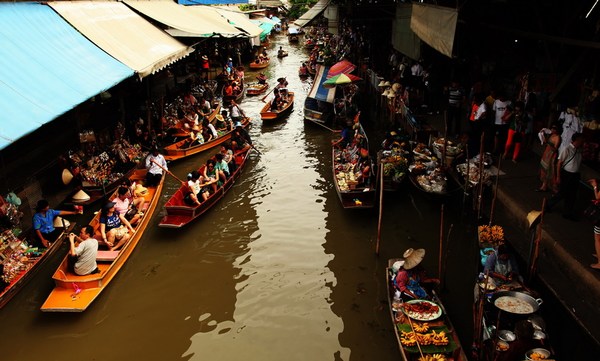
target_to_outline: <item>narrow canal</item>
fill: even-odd
[[[266,72],[272,84],[279,77],[287,76],[290,90],[296,92],[295,108],[286,121],[266,126],[260,122],[261,97],[243,99],[242,108],[255,120],[250,132],[261,155],[255,153],[235,186],[211,211],[182,230],[162,229],[157,226],[161,214],[157,212],[133,255],[111,285],[84,314],[45,314],[38,309],[52,288],[51,274],[60,260],[51,261],[0,313],[0,347],[3,360],[216,360],[396,360],[400,357],[387,308],[385,274],[386,259],[400,256],[406,248],[426,248],[424,266],[437,277],[441,204],[407,187],[397,194],[386,194],[384,200],[380,255],[375,256],[378,210],[353,212],[342,209],[332,182],[330,143],[334,135],[326,129],[303,123],[302,105],[311,83],[298,80],[297,69],[306,58],[305,50],[289,45],[285,36],[278,36],[269,48],[273,63]],[[473,226],[468,225],[461,194],[445,205],[445,243],[449,255],[443,260],[447,267],[443,299],[468,353],[471,341],[473,285],[477,265]],[[171,165],[171,170],[181,178],[204,162],[210,154],[203,154]],[[161,207],[180,185],[170,176],[165,186]],[[288,57],[278,60],[275,55],[280,45],[290,52]],[[246,72],[246,82],[254,81],[256,73]]]

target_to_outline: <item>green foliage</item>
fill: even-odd
[[[291,7],[288,13],[288,17],[293,19],[297,19],[298,18],[308,11],[310,7],[311,7],[319,1],[317,0],[290,0]]]
[[[245,11],[256,10],[256,6],[251,4],[241,4],[237,7],[239,7],[240,11]]]

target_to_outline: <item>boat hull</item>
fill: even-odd
[[[281,110],[275,111],[271,111],[270,108],[271,105],[269,101],[262,109],[260,114],[263,121],[276,121],[282,119],[290,113],[293,108],[294,100],[294,92],[288,92],[288,101]]]
[[[269,85],[265,83],[266,84],[256,84],[248,86],[246,91],[246,95],[249,96],[253,96],[257,95],[262,94],[268,89]]]
[[[159,201],[164,181],[164,175],[157,187],[148,187],[148,192],[145,196],[148,206],[145,211],[145,215],[136,227],[130,239],[115,256],[114,258],[107,262],[98,262],[99,273],[83,276],[79,276],[68,270],[68,254],[53,275],[55,287],[41,307],[43,312],[84,312],[110,283],[118,273],[132,254],[140,240],[146,228]],[[129,179],[139,183],[144,181],[147,171],[139,168]],[[96,230],[99,228],[99,220],[100,214],[99,212],[89,224]],[[116,196],[116,192],[109,198],[112,199]]]
[[[254,62],[250,63],[249,68],[252,69],[263,69],[269,66],[270,62],[271,61],[267,61],[259,63]]]

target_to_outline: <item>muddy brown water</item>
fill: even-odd
[[[212,210],[183,229],[162,229],[157,226],[162,212],[157,211],[136,250],[115,279],[86,312],[79,314],[43,313],[38,309],[52,288],[51,275],[61,259],[52,260],[0,313],[0,359],[5,360],[241,360],[396,360],[400,357],[387,307],[384,269],[388,258],[399,257],[407,247],[424,247],[428,252],[423,264],[437,276],[440,221],[440,203],[418,193],[408,185],[397,194],[386,194],[384,200],[380,255],[375,256],[378,210],[350,211],[342,209],[332,181],[330,143],[334,136],[325,129],[303,123],[302,105],[311,83],[298,80],[297,71],[306,54],[302,48],[288,45],[286,37],[279,35],[271,46],[272,64],[266,72],[272,84],[280,76],[288,77],[290,91],[296,92],[295,108],[287,120],[266,126],[260,120],[261,96],[242,100],[242,107],[255,121],[250,132],[261,155],[254,154],[234,187]],[[476,265],[473,227],[464,222],[465,214],[460,195],[445,205],[445,230],[450,232],[448,247],[446,289],[443,293],[447,308],[467,350],[470,345],[472,286]],[[210,152],[171,165],[171,170],[181,178],[208,158]],[[159,207],[177,190],[178,182],[168,177]],[[275,55],[280,45],[290,52],[288,57],[278,60]],[[256,73],[246,72],[246,81],[253,81]]]

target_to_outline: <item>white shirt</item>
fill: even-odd
[[[156,157],[152,154],[150,154],[146,159],[146,169],[147,167],[149,173],[156,174],[162,174],[163,170],[158,166],[162,166],[164,169],[168,169],[166,161],[163,155],[159,153]],[[156,164],[156,163],[160,164],[158,165]]]
[[[502,117],[505,113],[507,109],[511,104],[511,100],[502,101],[498,99],[496,99],[493,105],[493,109],[495,113],[495,124],[497,125],[501,125],[506,124],[502,121]]]
[[[218,136],[218,134],[216,128],[212,125],[214,124],[208,123],[207,127],[208,127],[211,132],[213,136],[213,138],[217,138]]]
[[[480,104],[475,114],[474,119],[476,120],[480,120],[482,116],[486,113],[487,109],[487,106],[485,102],[481,103],[483,104]]]
[[[575,148],[571,142],[559,153],[559,161],[562,161],[562,168],[566,171],[571,173],[575,173],[579,172],[580,167],[582,160],[582,153]]]
[[[562,112],[559,117],[559,121],[563,121],[562,127],[561,140],[561,144],[559,148],[559,153],[571,143],[572,138],[573,134],[583,132],[583,125],[579,118],[575,115],[568,112]]]
[[[191,180],[188,180],[188,185],[194,194],[199,194],[201,189],[200,185],[200,181],[199,179],[195,181]]]

